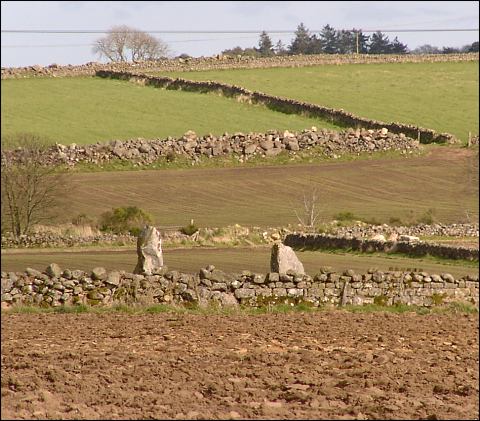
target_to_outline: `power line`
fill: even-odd
[[[164,34],[226,34],[249,33],[253,33],[258,34],[264,31],[270,34],[288,34],[295,33],[296,30],[220,30],[190,30],[186,31],[178,30],[142,30],[141,32]],[[20,33],[43,34],[93,34],[116,33],[122,33],[126,31],[96,30],[49,30],[17,29],[2,29],[1,33]],[[365,32],[478,32],[480,28],[451,28],[435,29],[430,29],[351,29],[353,30]],[[322,32],[322,29],[313,29],[308,32]]]
[[[92,45],[91,43],[89,44],[39,44],[35,45],[29,44],[0,45],[3,48],[29,48],[56,47],[91,47]],[[208,38],[198,39],[176,40],[165,40],[165,42],[170,43],[183,43],[194,42],[217,41],[227,41],[241,39],[252,39],[257,38],[252,36],[248,36],[244,37],[224,38]]]

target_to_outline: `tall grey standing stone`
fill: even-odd
[[[162,267],[163,267],[163,259],[160,235],[156,228],[148,225],[146,225],[139,235],[137,241],[137,251],[138,261],[133,273],[140,274],[151,275],[153,271]]]
[[[304,268],[302,263],[300,262],[292,248],[281,243],[277,243],[273,245],[271,253],[271,272],[282,273],[286,273],[288,270],[292,270],[297,273],[301,274],[305,274]]]

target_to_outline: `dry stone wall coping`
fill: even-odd
[[[213,301],[224,306],[236,306],[240,304],[254,306],[282,303],[310,303],[313,307],[327,304],[340,305],[353,305],[376,304],[386,305],[403,304],[429,307],[455,301],[471,303],[478,307],[479,302],[478,289],[479,285],[478,276],[467,276],[456,279],[449,273],[431,274],[424,272],[406,272],[392,271],[384,272],[373,269],[364,274],[356,274],[352,269],[338,274],[326,266],[313,276],[293,272],[258,274],[246,270],[236,274],[228,274],[210,265],[200,270],[198,274],[183,273],[170,270],[165,266],[156,270],[150,275],[135,274],[122,271],[107,271],[101,267],[94,268],[91,272],[67,269],[63,270],[56,264],[52,264],[43,271],[27,268],[25,272],[1,272],[1,291],[2,309],[15,305],[37,305],[46,307],[79,304],[108,306],[114,304],[196,303],[203,306]]]
[[[90,62],[80,65],[65,65],[51,64],[47,66],[36,65],[21,67],[1,67],[1,79],[31,77],[65,77],[94,75],[97,70],[128,71],[192,71],[230,69],[244,69],[286,67],[299,67],[332,64],[338,65],[347,64],[401,63],[444,62],[473,61],[479,60],[479,53],[467,53],[465,54],[433,55],[379,55],[355,54],[345,55],[335,54],[301,55],[283,56],[256,58],[245,56],[218,55],[209,57],[165,59],[152,61],[138,62],[128,62],[108,63]]]

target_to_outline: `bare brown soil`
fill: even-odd
[[[101,172],[72,174],[72,193],[60,216],[68,221],[82,212],[94,219],[104,212],[120,206],[137,206],[152,214],[156,225],[185,226],[192,218],[198,226],[226,226],[238,223],[244,226],[280,226],[298,223],[294,211],[302,212],[303,194],[316,186],[320,192],[321,220],[330,220],[341,212],[351,212],[359,217],[388,222],[392,216],[408,222],[411,211],[414,219],[421,217],[427,210],[432,209],[436,218],[443,223],[458,222],[465,219],[467,210],[472,221],[478,221],[478,183],[471,180],[478,169],[473,159],[476,151],[444,146],[427,146],[428,153],[422,157],[361,160],[341,162],[331,161],[314,164],[278,165],[259,167],[209,168]]]
[[[478,314],[432,314],[428,315],[379,313],[357,314],[340,311],[253,315],[210,315],[166,313],[153,315],[101,314],[2,314],[2,348],[1,419],[364,419],[479,419],[479,368]]]

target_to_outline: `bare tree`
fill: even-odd
[[[49,165],[44,165],[42,157],[46,144],[39,136],[29,134],[15,135],[15,142],[20,153],[12,154],[2,148],[1,165],[1,206],[2,228],[8,228],[16,237],[28,233],[34,224],[53,218],[59,209],[59,204],[65,196],[67,184],[67,179],[64,172],[57,167]]]
[[[107,35],[95,41],[93,48],[93,52],[98,55],[104,57],[113,62],[124,62],[130,59],[131,61],[152,60],[167,56],[169,51],[168,46],[162,41],[145,32],[124,25],[112,27]]]
[[[319,200],[319,196],[316,188],[312,188],[309,192],[303,192],[303,206],[302,210],[298,213],[295,209],[294,212],[298,220],[303,227],[305,229],[309,231],[314,229],[321,212],[320,213],[319,207],[320,203]]]

